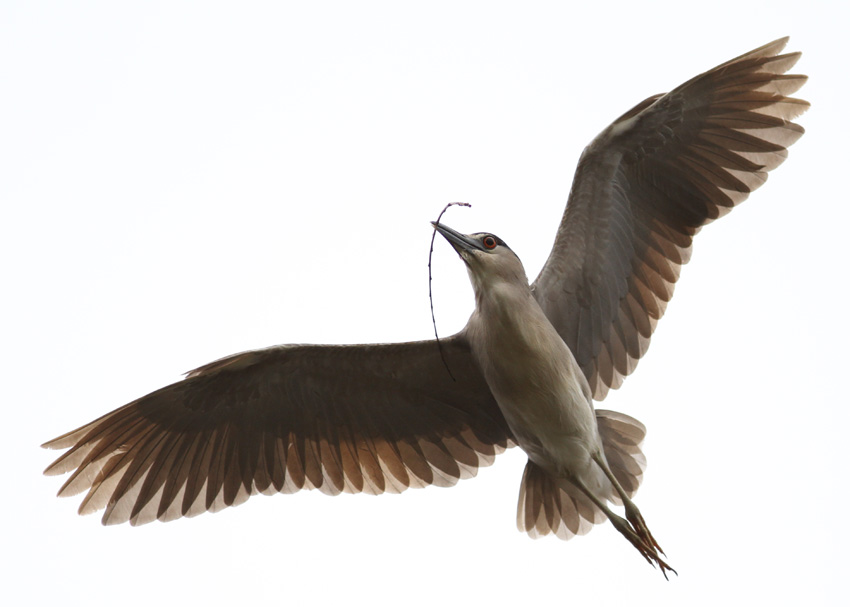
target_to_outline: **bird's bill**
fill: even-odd
[[[444,225],[437,222],[431,222],[433,227],[453,246],[458,253],[465,251],[484,250],[483,245],[479,242]]]

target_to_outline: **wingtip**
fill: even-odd
[[[46,441],[40,445],[41,448],[46,449],[53,450],[65,448],[71,445],[65,445],[64,442],[68,437],[72,433],[67,433]]]
[[[790,36],[786,35],[764,45],[746,54],[750,55],[765,56],[778,54],[785,48],[790,40]]]
[[[744,53],[718,66],[711,71],[727,67],[745,60],[774,57],[779,55],[786,46],[790,39],[790,36],[785,36]],[[790,65],[783,71],[787,71],[796,61],[801,56],[801,52],[795,52],[782,56],[787,58],[795,57]]]

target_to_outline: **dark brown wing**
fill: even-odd
[[[435,342],[348,346],[289,345],[235,355],[196,370],[184,380],[153,392],[43,446],[70,449],[44,471],[50,475],[74,471],[59,493],[61,497],[89,490],[80,507],[81,515],[106,508],[102,523],[165,521],[239,504],[255,493],[286,493],[315,488],[332,495],[342,492],[379,494],[428,485],[451,486],[493,462],[494,456],[512,444],[510,431],[471,355],[462,333],[441,343],[456,382],[447,374]]]
[[[590,383],[595,399],[603,400],[609,388],[617,388],[647,350],[651,335],[670,298],[682,264],[688,262],[692,239],[702,226],[726,213],[766,180],[767,172],[785,161],[788,147],[804,133],[803,129],[790,121],[810,107],[807,102],[787,97],[804,85],[806,76],[784,75],[798,60],[800,53],[778,55],[788,41],[786,37],[738,57],[691,80],[667,94],[649,98],[615,121],[586,148],[579,162],[570,196],[550,257],[533,285],[535,297],[576,357]]]

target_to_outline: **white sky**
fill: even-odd
[[[470,603],[687,605],[835,603],[846,596],[847,410],[847,193],[839,187],[847,142],[847,3],[714,1],[698,14],[681,3],[600,2],[580,9],[561,3],[319,3],[53,3],[6,1],[0,7],[0,170],[4,400],[2,578],[9,604],[169,604],[180,598],[199,604],[271,600],[282,603],[457,604]],[[226,512],[165,524],[103,528],[98,517],[77,517],[78,499],[54,499],[62,480],[40,475],[57,454],[37,445],[173,380],[182,372],[229,353],[283,342],[348,343],[419,339],[431,336],[427,289],[428,223],[448,201],[470,201],[473,209],[452,209],[444,221],[461,231],[492,231],[508,241],[534,277],[547,256],[582,148],[609,122],[648,95],[667,90],[706,69],[785,34],[804,56],[796,70],[812,78],[800,94],[814,105],[801,121],[808,131],[766,185],[730,216],[704,230],[648,355],[624,387],[601,405],[634,415],[647,425],[648,473],[636,500],[680,577],[667,584],[608,523],[571,542],[529,539],[515,530],[516,497],[525,457],[517,448],[454,489],[429,488],[395,496],[261,496]],[[438,242],[434,272],[435,307],[443,336],[462,327],[474,305],[463,266],[444,242]]]

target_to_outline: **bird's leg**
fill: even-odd
[[[654,538],[644,520],[639,510],[633,502],[625,497],[624,502],[626,517],[635,529],[646,541],[652,545],[662,554],[666,554]]]
[[[657,564],[665,578],[669,579],[666,571],[670,571],[678,575],[676,571],[665,562],[657,553],[657,545],[644,524],[643,529],[647,531],[645,535],[631,519],[627,520],[614,513],[607,505],[605,501],[600,499],[579,480],[574,478],[568,480],[581,490],[596,506],[600,508],[616,529],[622,535],[634,546],[647,561],[654,566]],[[640,514],[636,507],[632,504],[639,517]],[[641,516],[640,521],[644,521]]]
[[[603,471],[606,476],[612,484],[622,501],[625,509],[626,517],[636,532],[640,535],[644,542],[658,550],[662,554],[666,554],[652,535],[641,514],[638,508],[631,500],[611,470],[604,458],[601,454],[597,454],[592,457]]]

